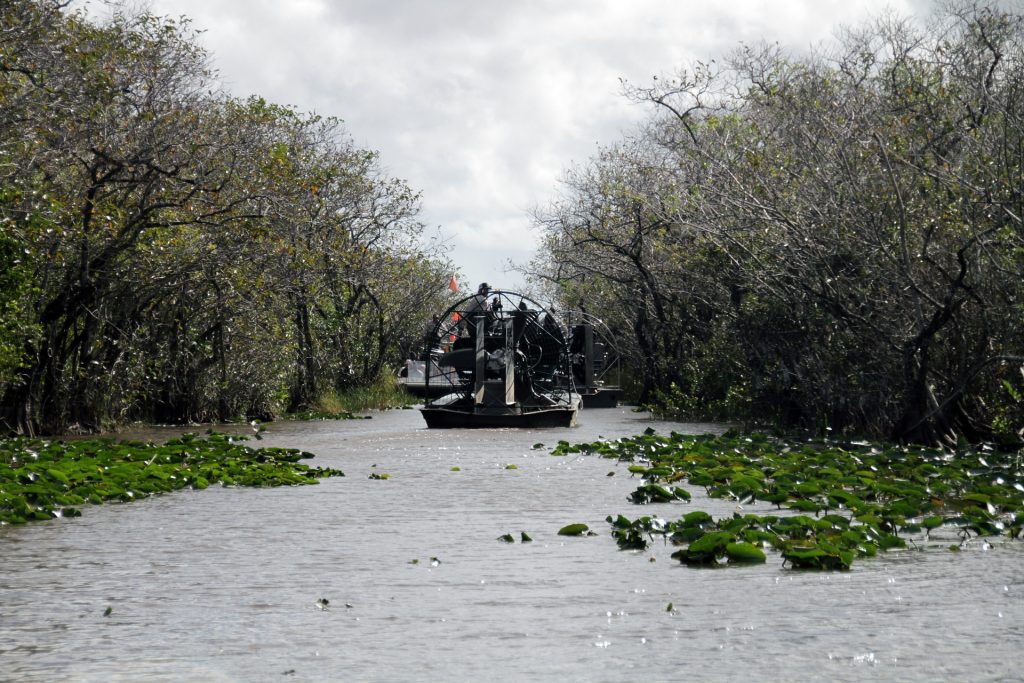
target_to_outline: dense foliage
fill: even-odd
[[[552,454],[585,453],[629,463],[629,471],[644,480],[629,498],[637,505],[691,500],[691,495],[679,482],[702,488],[708,497],[739,503],[733,515],[717,519],[704,510],[693,510],[673,520],[654,515],[608,517],[613,536],[621,549],[643,550],[656,536],[678,548],[671,556],[688,565],[766,562],[765,548],[775,551],[792,567],[816,569],[848,569],[857,557],[872,557],[880,551],[938,542],[955,551],[974,537],[1020,538],[1024,522],[1024,451],[998,452],[990,448],[950,451],[938,448],[830,441],[789,442],[764,436],[720,436],[658,435],[651,430],[638,437],[578,444],[561,441]],[[774,505],[778,514],[757,514],[767,504]]]
[[[305,114],[255,98],[240,100],[222,94],[188,23],[137,13],[119,13],[101,26],[67,10],[57,0],[10,0],[0,10],[0,425],[24,433],[94,430],[114,420],[145,419],[167,422],[268,416],[281,411],[308,409],[320,395],[370,384],[419,341],[426,314],[442,306],[449,267],[437,246],[424,241],[417,193],[381,171],[375,153],[356,148],[338,120]]]
[[[967,0],[944,6],[925,22],[885,16],[861,28],[843,32],[831,49],[797,58],[774,46],[742,48],[723,63],[700,64],[646,88],[630,88],[629,96],[652,105],[653,114],[644,129],[567,174],[562,197],[536,216],[547,242],[531,272],[554,287],[566,306],[598,313],[617,331],[643,383],[642,400],[678,414],[755,420],[820,431],[827,427],[929,443],[994,438],[1019,441],[1024,420],[1024,325],[1024,15]]]

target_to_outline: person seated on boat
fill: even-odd
[[[479,285],[477,293],[469,302],[464,312],[465,317],[485,308],[486,302],[490,292],[490,287],[488,283],[484,282]]]
[[[479,285],[477,293],[467,304],[461,315],[461,323],[463,327],[463,336],[471,336],[475,335],[476,329],[476,322],[475,318],[478,314],[487,312],[486,304],[490,291],[490,287],[488,283],[484,282]]]

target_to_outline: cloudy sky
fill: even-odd
[[[343,119],[357,145],[379,151],[385,170],[423,192],[422,220],[446,237],[464,288],[486,280],[495,286],[516,287],[523,281],[505,263],[529,261],[537,242],[528,212],[551,201],[565,168],[592,156],[598,146],[615,142],[649,112],[621,97],[620,78],[638,85],[693,61],[719,58],[742,42],[774,41],[797,52],[830,39],[838,25],[854,25],[888,10],[907,15],[931,4],[926,0],[733,0],[726,2],[679,0],[521,0],[514,2],[475,0],[143,0],[154,14],[191,18],[229,91],[241,98],[256,93],[273,102]],[[98,4],[103,0],[77,0],[75,5]]]

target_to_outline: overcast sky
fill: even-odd
[[[191,18],[228,91],[242,98],[254,93],[276,103],[342,119],[358,146],[379,151],[385,170],[423,193],[421,219],[448,238],[452,258],[466,288],[485,280],[496,286],[517,287],[523,279],[505,268],[506,261],[528,262],[537,243],[528,212],[551,201],[565,168],[592,157],[598,146],[616,142],[649,112],[621,97],[620,78],[641,85],[684,64],[723,56],[742,42],[775,41],[796,52],[830,39],[838,25],[856,25],[889,9],[905,15],[930,5],[927,0],[733,0],[726,2],[673,0],[249,0],[147,0],[153,14]],[[75,0],[78,6],[101,0]]]

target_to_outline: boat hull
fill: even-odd
[[[617,387],[602,387],[588,391],[581,392],[583,406],[586,408],[613,408],[617,406],[622,394],[622,390]]]
[[[429,428],[537,428],[570,427],[575,425],[578,412],[577,407],[555,407],[518,413],[496,414],[478,413],[442,407],[423,407],[421,412]]]

